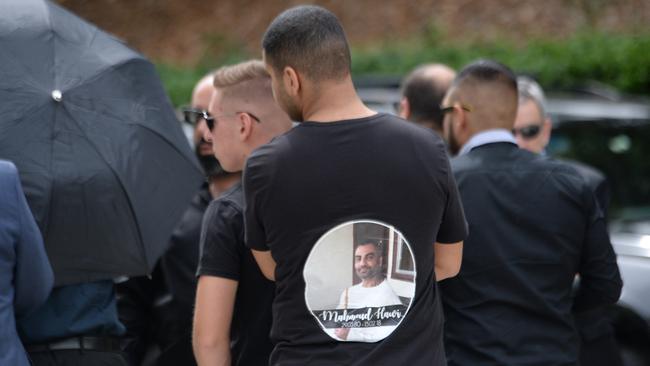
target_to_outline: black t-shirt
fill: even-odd
[[[446,365],[442,341],[442,310],[438,299],[434,274],[433,242],[452,243],[464,240],[467,230],[462,208],[443,142],[436,134],[391,115],[379,114],[371,117],[327,123],[305,122],[256,150],[248,159],[244,173],[246,240],[248,246],[260,251],[270,250],[276,263],[276,297],[274,301],[271,337],[277,346],[271,356],[271,365]]]
[[[201,233],[201,252],[197,275],[222,277],[238,281],[238,285],[231,328],[231,348],[233,365],[252,366],[267,364],[272,345],[269,339],[269,333],[271,325],[271,307],[274,291],[274,284],[263,277],[249,249],[244,246],[243,197],[241,184],[238,183],[209,205],[204,215]]]

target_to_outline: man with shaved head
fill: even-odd
[[[445,327],[446,348],[449,365],[578,365],[579,338],[572,313],[588,311],[613,303],[618,299],[622,284],[602,213],[589,186],[572,167],[518,148],[511,132],[517,114],[518,96],[515,76],[507,67],[494,61],[482,60],[471,64],[460,71],[443,101],[444,134],[453,153],[460,154],[451,162],[470,227],[470,235],[466,241],[462,268],[458,276],[440,284],[446,318]],[[580,284],[575,295],[573,289],[575,275],[580,274]]]
[[[452,82],[456,74],[454,70],[447,66],[442,64],[425,64],[418,67],[409,74],[404,80],[402,84],[402,98],[400,102],[399,115],[403,118],[416,123],[424,127],[431,129],[439,134],[442,134],[442,125],[443,115],[440,109],[440,105],[445,94]]]

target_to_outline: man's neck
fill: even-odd
[[[211,179],[209,186],[209,190],[213,198],[218,198],[222,194],[233,186],[241,180],[241,176],[238,172],[233,174],[229,174],[225,176],[220,177]]]
[[[305,108],[303,115],[305,121],[318,122],[322,123],[361,118],[368,117],[376,114],[376,112],[366,107],[357,95],[350,78],[340,82],[333,82],[329,81],[321,83],[317,91],[311,96],[306,98]]]
[[[375,287],[382,283],[384,280],[385,279],[381,276],[377,276],[379,277],[376,277],[364,280],[361,282],[362,287]]]

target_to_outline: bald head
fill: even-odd
[[[214,90],[212,83],[213,75],[211,72],[200,79],[195,86],[192,93],[191,104],[192,108],[208,111],[209,104]],[[193,141],[195,148],[195,152],[201,160],[204,156],[209,159],[205,161],[204,168],[207,168],[206,164],[213,164],[212,160],[213,157],[211,144],[203,138],[205,131],[207,128],[205,121],[201,119],[194,126],[193,137]]]
[[[404,80],[402,84],[402,103],[400,113],[402,117],[439,132],[442,130],[442,121],[443,117],[440,108],[444,96],[451,85],[456,75],[455,71],[446,65],[440,64],[426,64],[418,67],[409,74]]]
[[[197,83],[193,89],[191,103],[192,107],[199,109],[207,110],[208,108],[211,97],[214,90],[213,83],[213,75],[214,74],[210,73],[201,78]]]
[[[497,62],[489,60],[480,60],[465,67],[455,79],[445,99],[446,104],[459,103],[467,106],[470,110],[467,114],[468,128],[474,133],[489,129],[501,128],[511,130],[517,114],[518,98],[516,77],[508,67]]]

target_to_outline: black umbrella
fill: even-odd
[[[19,169],[23,186],[33,213],[45,238],[47,252],[54,269],[57,285],[91,281],[125,275],[148,274],[165,248],[172,229],[202,180],[201,172],[152,64],[118,40],[56,5],[44,0],[1,0],[0,5],[0,158],[13,161]]]

